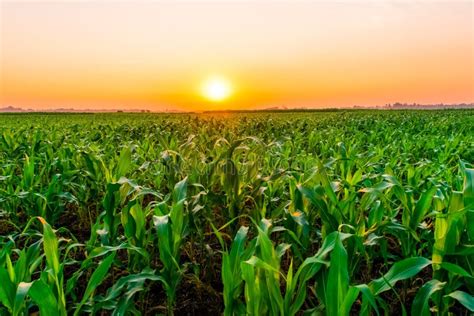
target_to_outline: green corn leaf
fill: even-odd
[[[224,315],[232,315],[239,304],[238,300],[241,294],[241,286],[243,282],[241,275],[241,266],[240,264],[243,258],[245,243],[247,239],[248,227],[242,226],[238,231],[231,245],[230,253],[226,252],[223,253],[222,268],[221,272],[224,288],[223,292],[225,309],[224,310]]]
[[[441,282],[435,279],[434,280],[429,281],[422,286],[418,291],[412,304],[411,315],[426,316],[432,315],[429,308],[429,301],[431,296],[436,292],[441,290],[446,284],[446,282]]]
[[[127,146],[121,151],[119,159],[116,170],[115,171],[115,180],[117,180],[126,175],[126,174],[130,169],[132,165],[131,157],[132,155],[131,148]]]
[[[144,212],[139,204],[136,204],[130,208],[130,215],[133,217],[135,230],[135,237],[140,244],[139,245],[143,244],[143,240],[145,233],[146,228],[145,225],[145,216]]]
[[[356,287],[352,286],[351,285],[348,289],[339,309],[340,310],[339,315],[349,315],[353,305],[357,298],[360,292],[360,289]]]
[[[465,256],[474,255],[474,245],[462,245],[460,246],[459,246],[453,251],[446,254],[450,255]]]
[[[0,267],[0,302],[12,312],[13,312],[14,300],[16,292],[16,290],[15,286],[10,279],[9,275],[7,271],[7,270],[2,267]]]
[[[269,237],[265,231],[269,231],[269,229],[262,230],[259,226],[258,231],[257,241],[259,257],[254,256],[247,261],[247,263],[257,268],[265,270],[265,286],[264,290],[268,291],[270,301],[269,306],[273,313],[283,313],[283,298],[280,289],[280,264],[278,255]],[[263,224],[268,224],[268,229],[270,221],[261,220]]]
[[[321,267],[329,264],[323,260],[334,248],[337,240],[341,241],[351,236],[350,234],[345,234],[337,232],[333,232],[325,238],[322,246],[314,256],[305,259],[305,261],[301,264],[296,273],[292,278],[291,286],[287,286],[287,291],[284,298],[285,310],[290,315],[295,315],[299,310],[303,304],[306,297],[307,291],[306,283],[320,271]]]
[[[162,262],[166,267],[170,268],[174,267],[179,268],[178,264],[174,258],[172,248],[172,238],[170,225],[170,220],[168,214],[163,216],[154,216],[153,218],[154,224],[158,234],[158,244],[160,252],[160,258]]]
[[[137,205],[133,202],[131,202],[130,204],[121,211],[120,218],[121,216],[121,223],[124,229],[124,233],[128,240],[136,238],[135,236],[136,232],[136,226],[132,216],[131,215],[131,209],[135,207]]]
[[[126,276],[119,279],[112,287],[108,292],[107,297],[106,295],[106,300],[111,300],[118,297],[123,288],[132,283],[137,283],[142,282],[147,280],[158,281],[166,285],[164,278],[152,272],[154,271],[145,271],[140,273]]]
[[[28,260],[27,255],[25,249],[23,249],[20,253],[18,258],[16,262],[15,261],[14,273],[16,281],[17,282],[24,281],[28,273]],[[8,255],[7,260],[10,261],[10,265],[12,263],[11,262]]]
[[[464,185],[463,194],[464,200],[464,204],[467,209],[466,218],[468,223],[474,223],[474,169],[470,169],[466,168],[465,170]],[[471,242],[474,242],[474,225],[471,224],[466,227],[469,238]]]
[[[336,218],[330,212],[327,205],[320,195],[318,194],[318,190],[313,190],[309,188],[299,185],[298,189],[303,195],[305,197],[316,207],[324,223],[328,226],[327,229],[328,233],[335,231],[337,231],[338,226],[338,222]]]
[[[437,189],[436,187],[433,187],[428,190],[422,194],[417,202],[413,213],[410,219],[410,228],[414,231],[417,227],[423,220],[425,216],[429,210],[432,201]]]
[[[368,315],[369,313],[369,305],[374,309],[377,315],[380,315],[376,301],[376,299],[374,295],[370,289],[366,284],[362,284],[355,286],[359,289],[362,294],[363,300],[362,306],[361,315]]]
[[[56,235],[51,227],[42,217],[38,217],[43,226],[43,246],[48,267],[54,272],[54,275],[59,275],[60,270],[60,266],[58,245],[58,241]]]
[[[411,258],[408,258],[398,262],[396,262],[384,276],[371,282],[370,282],[369,286],[374,294],[378,295],[383,292],[389,290],[396,282],[410,278],[417,274],[426,267],[431,264],[431,261],[425,258],[421,257],[415,257]]]
[[[236,166],[236,165],[232,159],[226,159],[223,166],[222,165],[223,170],[222,171],[224,189],[227,193],[228,194],[236,198],[239,194],[239,190],[240,182],[238,170]]]
[[[293,282],[294,271],[293,264],[293,258],[290,262],[290,263],[286,277],[286,290],[284,300],[285,308],[285,312],[289,309],[286,307],[290,304],[290,300],[295,289],[296,282]]]
[[[474,312],[474,296],[462,291],[459,291],[459,290],[446,295],[456,300],[469,310],[469,311]]]
[[[175,186],[173,192],[173,203],[177,204],[178,203],[186,198],[187,190],[187,177],[175,184]]]
[[[74,315],[78,315],[82,307],[85,303],[91,296],[94,291],[104,280],[112,264],[115,257],[115,253],[112,253],[102,261],[92,274],[90,279],[88,283],[83,297],[75,311]]]
[[[260,315],[260,305],[263,304],[262,299],[260,288],[260,280],[256,276],[254,267],[246,261],[241,263],[242,277],[245,282],[245,291],[246,311],[247,315]]]
[[[305,210],[303,199],[302,190],[300,190],[301,185],[297,185],[297,183],[296,179],[291,179],[290,184],[290,189],[291,207],[292,205],[291,213],[295,213],[299,211],[301,211],[301,212]]]
[[[104,256],[109,253],[118,251],[119,250],[127,249],[127,250],[136,252],[143,256],[147,258],[149,256],[143,248],[138,247],[131,245],[128,243],[123,243],[117,246],[100,246],[93,249],[89,254],[88,258],[82,262],[81,267],[82,268],[88,268],[93,258]]]
[[[110,302],[114,299],[118,297],[119,299],[114,309],[113,315],[125,315],[131,311],[129,309],[131,305],[133,308],[133,299],[136,294],[141,291],[145,290],[144,282],[148,280],[153,281],[160,281],[166,289],[168,285],[164,279],[164,278],[154,273],[154,270],[146,269],[140,273],[126,276],[121,278],[108,290],[107,295],[104,300],[106,302]]]
[[[56,298],[53,292],[48,284],[41,279],[34,281],[34,282],[30,289],[28,294],[34,302],[38,305],[41,315],[49,315],[53,316],[60,315],[60,313],[58,310],[58,303]]]
[[[260,268],[261,269],[266,270],[272,273],[279,274],[280,272],[281,271],[277,268],[267,263],[259,258],[255,256],[252,256],[249,260],[245,261],[245,263],[252,266],[256,268]]]
[[[325,192],[329,198],[330,202],[337,206],[338,201],[337,197],[332,186],[326,171],[326,168],[321,162],[318,167],[318,177],[321,182],[322,187],[324,188]]]
[[[474,209],[474,168],[466,168],[465,170],[464,185],[463,193],[464,197],[464,202],[466,206],[470,207],[470,209]]]
[[[463,214],[461,211],[464,207],[463,200],[463,196],[461,192],[453,191],[451,195],[448,211],[446,214],[438,212],[436,216],[434,236],[435,237],[435,241],[433,249],[432,260],[434,264],[433,269],[438,270],[439,268],[439,264],[442,263],[445,254],[453,252],[460,240],[462,232],[464,231]]]
[[[346,298],[349,287],[349,277],[347,265],[347,253],[338,234],[336,239],[334,248],[331,253],[331,257],[330,266],[328,274],[327,287],[328,287],[327,292],[330,293],[326,302],[326,310],[329,315],[347,315],[348,311],[343,310],[343,303],[345,298]]]
[[[459,265],[447,262],[444,262],[440,264],[440,266],[441,268],[454,274],[457,275],[468,278],[474,278],[474,276],[470,273],[460,266]]]
[[[21,280],[17,280],[17,279],[14,267],[9,254],[6,255],[6,259],[7,271],[10,279],[12,283],[17,283]]]
[[[21,315],[24,313],[25,305],[25,298],[32,284],[33,283],[20,282],[17,287],[14,303],[13,310],[13,314],[14,316]]]

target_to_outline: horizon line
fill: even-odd
[[[188,113],[213,113],[236,112],[246,112],[297,111],[309,111],[340,110],[351,110],[376,109],[380,110],[403,109],[451,109],[474,108],[474,100],[473,102],[451,103],[446,104],[444,103],[424,104],[418,103],[402,103],[398,102],[381,105],[369,106],[363,105],[315,107],[295,107],[280,105],[282,106],[271,106],[262,108],[246,109],[226,109],[204,110],[179,110],[175,109],[153,110],[148,108],[136,109],[123,109],[119,108],[107,109],[91,109],[89,108],[83,109],[71,107],[72,108],[62,108],[64,107],[45,109],[36,109],[19,107],[10,105],[0,108],[0,113],[169,113],[167,114],[179,113],[183,114]]]

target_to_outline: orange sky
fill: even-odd
[[[199,110],[276,107],[320,107],[362,105],[381,105],[394,102],[443,103],[474,102],[474,6],[472,1],[348,1],[335,3],[331,1],[273,1],[267,0],[206,2],[136,1],[96,1],[42,2],[0,1],[0,81],[0,107],[12,105],[25,108],[44,109],[71,107],[81,109],[166,109]],[[207,101],[199,93],[199,86],[213,73],[225,77],[233,84],[234,95],[228,100],[217,104]]]

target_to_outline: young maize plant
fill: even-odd
[[[472,312],[474,311],[474,296],[459,289],[465,283],[470,291],[474,290],[474,251],[462,251],[463,243],[472,244],[473,240],[470,235],[471,230],[468,224],[474,209],[474,169],[465,169],[463,191],[453,191],[449,199],[447,208],[445,208],[440,197],[439,200],[435,223],[433,252],[432,256],[433,266],[433,279],[425,284],[418,292],[412,307],[412,311],[424,315],[430,315],[430,298],[435,302],[435,309],[439,315],[448,314],[450,308],[456,300],[466,308]]]
[[[163,202],[159,204],[155,209],[155,215],[153,217],[153,221],[158,237],[158,246],[160,259],[163,265],[163,269],[161,271],[161,275],[165,282],[163,283],[165,287],[167,298],[168,312],[171,316],[173,313],[173,306],[175,302],[177,288],[182,278],[184,272],[180,262],[181,248],[187,227],[187,215],[185,211],[185,206],[187,187],[187,180],[186,178],[176,184],[172,193],[172,203],[170,207]]]
[[[66,300],[64,288],[64,263],[61,262],[60,258],[58,240],[52,228],[43,218],[39,217],[38,219],[41,223],[43,227],[43,250],[45,257],[47,270],[43,272],[40,279],[38,284],[33,286],[33,291],[29,294],[35,302],[39,304],[40,311],[46,308],[52,312],[55,308],[55,313],[52,315],[59,315],[63,316],[67,314]]]
[[[342,245],[342,240],[347,238],[351,235],[334,232],[328,235],[319,251],[313,256],[305,260],[295,272],[291,261],[286,275],[282,274],[280,264],[281,258],[286,252],[290,245],[281,244],[275,248],[269,238],[271,231],[271,223],[264,219],[257,227],[258,235],[246,246],[248,230],[247,226],[240,228],[231,246],[230,252],[224,252],[222,266],[222,277],[224,288],[225,315],[232,315],[245,313],[251,315],[296,315],[305,301],[307,293],[307,283],[326,265],[330,263],[324,260],[332,250],[330,271],[331,279],[338,280],[342,279],[341,274],[346,274],[346,279],[348,283],[347,260],[347,255]],[[333,286],[341,286],[341,297],[346,297],[347,292],[350,291],[350,299],[344,302],[345,309],[339,310],[340,304],[335,302],[328,307],[329,312],[332,308],[343,314],[348,314],[353,303],[359,293],[358,289],[340,284],[331,281],[327,283]],[[245,304],[240,301],[243,282],[245,286]],[[286,285],[283,295],[280,288],[280,277]],[[345,261],[340,256],[346,256],[345,267],[339,265]],[[331,290],[338,289],[332,286]]]
[[[0,263],[0,281],[2,285],[0,288],[0,301],[6,308],[9,314],[14,315],[22,315],[26,314],[27,310],[26,300],[25,299],[27,294],[30,290],[32,285],[31,278],[32,272],[40,265],[41,261],[38,259],[40,251],[41,242],[36,242],[29,247],[28,250],[22,250],[16,262],[12,263],[10,251],[6,245],[3,249],[5,251],[2,255],[2,259]]]
[[[26,226],[25,230],[30,226],[32,222],[38,220],[41,224],[43,229],[42,240],[33,244],[27,251],[23,250],[14,264],[9,253],[4,254],[4,265],[0,266],[0,278],[2,285],[0,292],[0,301],[7,309],[10,314],[15,315],[28,315],[28,304],[26,300],[28,296],[36,303],[41,313],[47,315],[67,315],[63,273],[64,263],[60,263],[58,240],[52,228],[41,216],[37,218],[32,218]],[[46,261],[45,269],[41,272],[39,278],[32,280],[36,269],[41,265],[43,255]],[[40,256],[41,249],[44,254]]]
[[[243,283],[241,266],[241,262],[248,260],[255,249],[255,245],[248,247],[245,245],[249,228],[242,225],[238,231],[230,247],[230,252],[227,251],[222,254],[222,281],[224,286],[223,293],[224,303],[225,307],[224,311],[224,315],[228,316],[236,314],[245,314],[245,305],[241,302],[240,297],[242,293]]]

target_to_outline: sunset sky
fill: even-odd
[[[0,3],[0,72],[1,78],[0,107],[9,106],[38,109],[66,108],[89,109],[211,110],[218,109],[261,108],[276,106],[299,107],[324,107],[362,105],[382,105],[395,102],[438,103],[474,102],[474,6],[472,1],[343,1],[238,1],[204,2],[140,1],[95,1],[35,2],[9,1]],[[231,85],[232,93],[229,98],[216,103],[202,95],[202,85],[214,76],[224,78]]]

